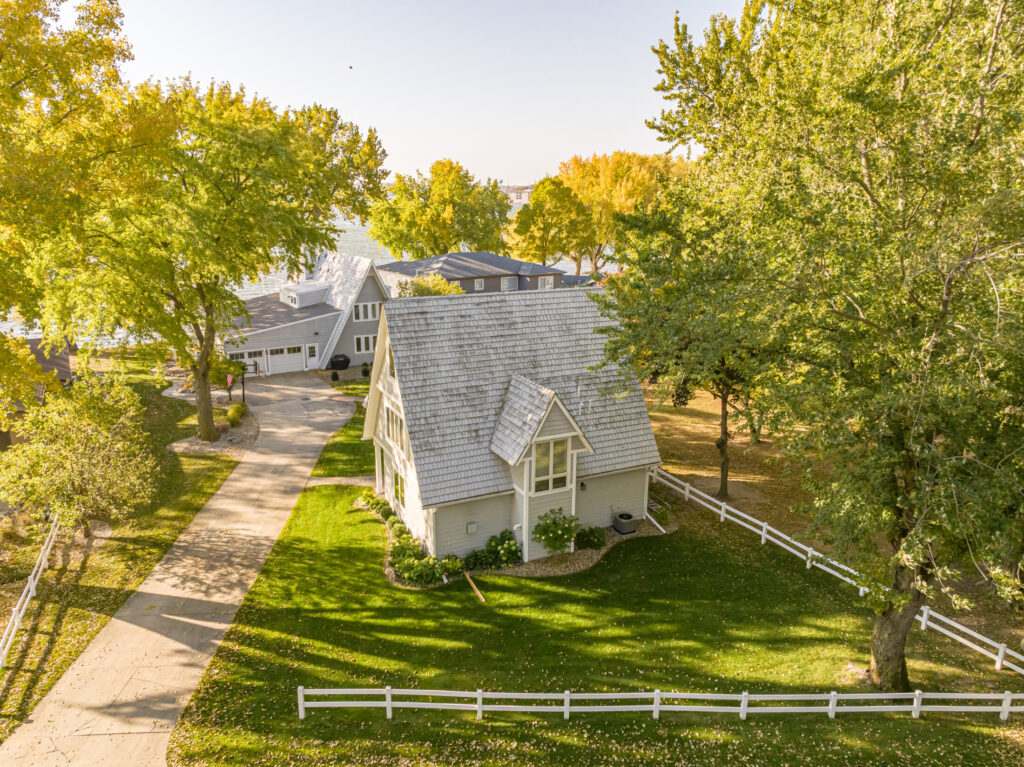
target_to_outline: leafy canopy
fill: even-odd
[[[451,295],[464,294],[465,290],[456,282],[450,282],[438,273],[434,273],[427,275],[418,275],[407,281],[398,282],[398,297],[412,297],[438,295]]]
[[[370,235],[399,258],[406,255],[413,260],[458,251],[482,251],[503,252],[502,231],[506,225],[511,204],[494,180],[479,182],[460,164],[447,158],[434,162],[427,177],[419,173],[414,176],[397,174],[389,196],[375,203],[370,212]]]
[[[546,177],[536,184],[527,203],[518,211],[511,225],[508,238],[511,255],[519,259],[547,265],[563,258],[571,259],[576,264],[576,275],[581,272],[583,262],[597,245],[597,234],[593,214],[576,196],[572,189],[557,177]]]

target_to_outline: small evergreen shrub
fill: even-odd
[[[606,539],[605,530],[600,527],[591,527],[582,529],[576,534],[575,541],[575,545],[577,549],[601,549],[605,544]]]
[[[570,545],[582,528],[576,518],[566,514],[562,508],[550,510],[539,517],[538,522],[534,528],[533,535],[536,539],[544,544],[548,551],[554,553],[567,551]]]
[[[395,517],[395,513],[386,500],[378,497],[373,490],[368,488],[360,495],[360,500],[364,508],[377,514],[387,521]]]
[[[397,515],[391,517],[386,520],[386,524],[392,535],[398,537],[405,535],[411,535],[408,529]]]
[[[490,538],[484,549],[475,551],[466,556],[464,563],[466,569],[472,570],[499,569],[519,562],[522,558],[522,553],[512,530],[506,530],[501,533]]]
[[[226,417],[229,424],[233,427],[237,427],[248,410],[246,402],[238,402],[231,405],[228,409]]]
[[[331,382],[335,382],[339,381],[339,375],[337,370],[332,370],[330,378]]]
[[[364,362],[361,369],[361,377],[369,377],[370,373],[370,366],[368,363]]]

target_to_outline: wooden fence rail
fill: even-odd
[[[24,589],[18,601],[12,610],[11,616],[0,640],[0,669],[6,668],[6,659],[30,602],[35,595],[38,582],[49,563],[49,555],[59,531],[59,520],[55,519],[51,526],[35,564]]]
[[[729,521],[758,534],[762,544],[773,543],[805,561],[807,569],[816,568],[858,588],[860,596],[876,589],[884,593],[889,589],[878,584],[870,584],[855,570],[832,559],[808,546],[793,539],[766,523],[741,511],[658,468],[651,473],[654,480],[665,485],[689,501],[709,510],[719,516],[722,522]],[[994,660],[996,670],[1008,669],[1024,676],[1024,665],[1018,665],[1014,660],[1024,664],[1024,655],[1009,648],[1006,643],[999,643],[934,611],[928,606],[923,606],[916,617],[922,629],[932,629]]]
[[[299,719],[305,719],[308,710],[314,708],[383,708],[391,720],[395,709],[434,709],[475,712],[478,720],[487,712],[561,713],[565,720],[575,713],[649,712],[657,720],[662,712],[718,713],[735,714],[744,720],[751,714],[827,714],[830,719],[842,713],[906,712],[917,718],[927,712],[997,713],[1003,722],[1013,713],[1024,713],[1024,693],[951,693],[947,692],[861,693],[756,694],[698,693],[654,690],[650,691],[602,693],[547,693],[437,690],[392,688],[306,688],[300,685],[297,689]]]

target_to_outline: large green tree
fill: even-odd
[[[398,286],[397,297],[416,297],[440,295],[457,295],[465,293],[464,289],[456,282],[450,282],[439,274],[434,273],[427,275],[417,275],[406,281],[399,281]]]
[[[572,189],[556,177],[546,177],[536,184],[527,203],[518,211],[509,228],[509,253],[516,258],[546,265],[566,257],[574,262],[576,275],[580,274],[584,260],[590,256],[597,241],[597,232],[592,213],[576,196]]]
[[[208,379],[219,339],[234,333],[235,318],[245,314],[244,304],[232,291],[244,280],[282,267],[293,274],[307,266],[318,251],[332,246],[338,210],[350,217],[366,216],[370,200],[381,192],[384,153],[372,129],[363,135],[355,125],[341,120],[335,111],[318,107],[279,112],[268,102],[222,84],[200,89],[187,80],[162,87],[148,83],[136,89],[110,114],[112,120],[150,126],[160,139],[127,157],[121,169],[121,194],[90,210],[76,244],[98,267],[84,274],[70,271],[59,275],[64,311],[79,322],[104,331],[120,330],[136,340],[154,339],[172,349],[194,379],[201,439],[217,439]]]
[[[106,192],[111,160],[120,147],[118,131],[99,130],[96,118],[104,112],[111,94],[120,86],[117,66],[130,52],[120,33],[120,10],[114,0],[95,0],[79,3],[75,16],[60,25],[61,2],[50,0],[3,0],[0,4],[0,320],[13,313],[28,323],[40,322],[57,346],[63,346],[62,330],[46,302],[50,261],[75,258],[75,250],[52,245],[76,229],[83,206]],[[19,403],[31,400],[36,383],[48,383],[22,340],[0,333],[0,425],[4,424]]]
[[[805,461],[814,510],[841,554],[889,589],[875,592],[877,614],[872,643],[871,678],[883,690],[908,688],[905,644],[919,607],[938,589],[954,590],[958,569],[965,564],[1012,588],[1019,565],[1022,505],[1021,447],[1024,443],[1021,400],[1024,221],[1022,94],[1024,90],[1024,1],[1012,0],[880,4],[866,0],[796,0],[785,3],[748,2],[738,23],[717,16],[698,45],[677,18],[673,40],[655,47],[663,79],[658,88],[671,105],[651,124],[667,142],[703,146],[703,165],[741,200],[732,223],[749,259],[745,279],[760,288],[763,303],[777,307],[789,351],[768,393],[779,412],[789,455]]]
[[[483,251],[504,252],[502,233],[507,223],[511,204],[495,180],[477,181],[460,163],[442,158],[431,165],[429,176],[397,174],[388,196],[373,205],[370,214],[370,235],[398,258],[418,259],[459,251]]]
[[[122,519],[149,502],[153,493],[153,481],[156,465],[141,425],[142,408],[138,396],[117,376],[100,377],[86,372],[69,390],[50,393],[43,404],[33,404],[13,428],[18,440],[8,449],[0,453],[0,500],[41,515],[47,513],[57,515],[65,528],[82,528],[87,536],[91,535],[91,523],[98,520]]]

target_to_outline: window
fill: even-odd
[[[534,447],[534,485],[536,493],[565,488],[567,484],[568,464],[568,439],[563,439],[536,443]]]
[[[287,348],[287,354],[299,354],[303,351],[301,346],[291,346]]]
[[[362,353],[370,353],[374,351],[377,337],[376,335],[369,335],[365,336],[355,336],[355,351],[357,354]]]
[[[263,350],[257,350],[255,351],[251,351],[247,352],[247,356],[249,359],[258,358],[263,358]]]
[[[397,447],[404,450],[405,448],[405,433],[404,422],[401,416],[394,410],[390,407],[385,406],[385,434],[389,441]]]
[[[393,485],[394,505],[401,509],[404,505],[404,478],[396,471],[393,475]]]
[[[500,289],[503,291],[507,291],[516,290],[518,285],[518,278],[514,276],[510,277],[502,277]]]
[[[245,358],[245,354],[241,352],[235,353],[229,353],[227,357],[231,360],[242,360]]]
[[[485,283],[483,279],[474,279],[474,291],[484,291]]]
[[[395,370],[395,366],[393,352],[392,348],[389,343],[387,351],[388,353],[389,370],[390,377],[395,377],[396,373]]]
[[[285,351],[283,347],[281,348],[271,348],[268,355],[273,356],[283,355]]]
[[[308,358],[317,358],[317,347],[315,344],[307,346]]]
[[[539,277],[538,284],[539,289],[554,289],[554,277],[555,276],[551,275]]]
[[[354,306],[354,321],[360,321],[378,320],[381,303],[361,303]]]

